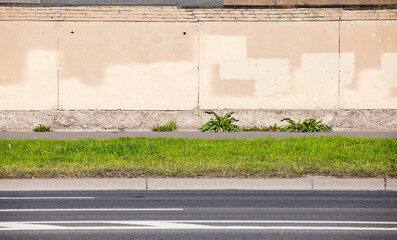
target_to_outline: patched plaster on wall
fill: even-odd
[[[337,109],[338,103],[339,66],[338,22],[296,22],[292,23],[278,22],[232,23],[220,22],[218,23],[201,23],[199,44],[200,72],[199,79],[200,99],[200,108],[215,108],[219,109],[228,108],[255,109]],[[232,56],[228,59],[213,61],[209,61],[209,44],[206,38],[213,36],[237,37],[246,36],[246,42],[247,56]],[[319,54],[327,57],[332,56],[331,77],[324,76],[324,68],[330,61],[318,62],[318,58],[311,61],[309,57],[302,63],[302,54]],[[316,68],[317,73],[310,74],[310,68]]]
[[[289,59],[272,59],[253,59],[231,60],[221,62],[220,67],[220,78],[223,79],[237,80],[242,79],[255,81],[254,88],[255,96],[267,96],[290,91],[291,85],[291,80],[289,63]]]
[[[347,88],[343,88],[344,106],[345,108],[358,109],[375,109],[379,106],[383,105],[384,106],[397,106],[396,98],[389,98],[389,88],[385,82],[381,81],[377,81],[377,79],[381,79],[382,74],[381,70],[375,69],[362,70],[357,76],[361,79],[356,84],[355,89]]]
[[[339,53],[304,53],[301,58],[302,74],[304,79],[308,81],[314,81],[320,86],[330,81],[337,81],[338,77],[339,67]]]
[[[352,84],[354,78],[355,72],[355,56],[354,52],[344,52],[340,53],[340,79],[341,85],[347,85]]]
[[[386,83],[389,88],[397,88],[397,52],[395,53],[383,53],[381,57],[381,79]]]
[[[397,79],[396,75],[397,63],[395,55],[397,52],[397,21],[341,21],[341,27],[340,48],[342,53],[349,52],[354,52],[355,58],[354,64],[355,66],[354,76],[351,82],[348,81],[341,85],[340,107],[347,109],[397,109],[397,90],[395,86]],[[343,74],[340,79],[343,80]]]

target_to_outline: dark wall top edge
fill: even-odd
[[[166,5],[143,5],[145,6],[162,7],[173,6],[177,7],[181,9],[215,9],[213,8],[224,9],[286,9],[297,8],[295,9],[304,8],[338,8],[346,10],[360,10],[393,9],[397,9],[397,3],[392,5],[371,5],[349,6],[338,5],[316,6],[251,6],[253,5],[247,6],[188,6]],[[64,5],[56,4],[45,4],[47,5],[30,3],[17,4],[3,3],[0,2],[0,6],[21,7],[62,7],[93,6],[121,6],[119,7],[126,6],[144,6],[142,5],[111,5],[107,4],[87,5],[72,5],[62,4]]]
[[[393,9],[397,8],[397,4],[381,4],[377,5],[320,5],[322,6],[316,5],[284,5],[266,6],[244,5],[240,5],[236,6],[228,5],[223,6],[223,8],[234,9],[244,8],[245,9],[276,9],[298,8],[332,8],[353,9]]]
[[[355,9],[385,9],[397,8],[397,4],[374,4],[348,5],[344,4],[322,5],[249,5],[224,5],[224,0],[0,0],[0,6],[13,6],[36,7],[51,7],[70,6],[68,7],[77,6],[159,6],[157,7],[166,6],[176,6],[182,8],[218,8],[245,9],[249,8],[260,9],[305,8],[332,8]]]
[[[27,4],[33,4],[39,6],[170,6],[193,7],[218,7],[223,6],[223,0],[0,0],[0,4],[12,4],[16,5]]]

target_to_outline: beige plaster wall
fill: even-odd
[[[80,23],[61,23],[59,34],[60,84],[60,108],[65,109],[125,109],[144,110],[148,109],[163,110],[173,109],[184,110],[193,109],[197,104],[198,84],[197,86],[198,37],[193,25],[185,23]]]
[[[387,21],[369,21],[341,22],[341,50],[342,54],[350,53],[349,59],[345,59],[341,63],[342,76],[341,79],[341,107],[351,109],[375,109],[379,108],[392,109],[397,109],[397,21]],[[345,77],[347,73],[350,77]]]
[[[101,23],[11,22],[0,22],[0,109],[5,110],[36,110],[65,109],[103,109],[166,110],[170,109],[181,110],[194,109],[197,104],[198,86],[197,82],[198,68],[198,35],[194,25],[185,23]]]
[[[0,22],[0,110],[48,110],[57,108],[57,23],[16,22]]]
[[[196,108],[233,109],[397,109],[397,21],[390,20],[371,21],[248,22],[207,22],[201,23],[131,22],[29,22],[0,21],[0,110],[100,109],[149,110],[191,110]]]
[[[339,66],[338,41],[339,35],[338,22],[299,22],[291,23],[276,22],[272,23],[203,23],[200,35],[200,62],[201,66],[200,81],[200,107],[204,108],[273,109],[314,109],[319,108],[330,109],[338,107],[338,72]]]

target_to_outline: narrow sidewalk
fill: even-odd
[[[172,138],[191,138],[214,139],[240,139],[261,138],[268,137],[277,138],[300,137],[309,137],[314,136],[318,137],[337,136],[343,136],[367,138],[397,138],[397,132],[330,132],[308,133],[265,132],[247,132],[225,133],[205,133],[197,131],[186,131],[164,132],[141,131],[111,132],[105,132],[101,131],[101,132],[29,132],[0,132],[0,139],[62,139],[69,140],[86,138],[104,139],[126,137],[138,137],[157,138],[161,137]]]

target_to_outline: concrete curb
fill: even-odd
[[[112,179],[10,179],[0,180],[0,191],[52,191],[83,190],[146,190],[146,178],[135,178],[131,179],[121,178],[119,179],[115,178]]]
[[[202,178],[134,178],[128,179],[124,178],[100,179],[8,179],[0,180],[0,191],[50,191],[101,190],[343,190],[366,191],[397,191],[397,179],[393,178],[343,179],[328,177],[303,177],[305,178],[283,179],[252,179]]]

